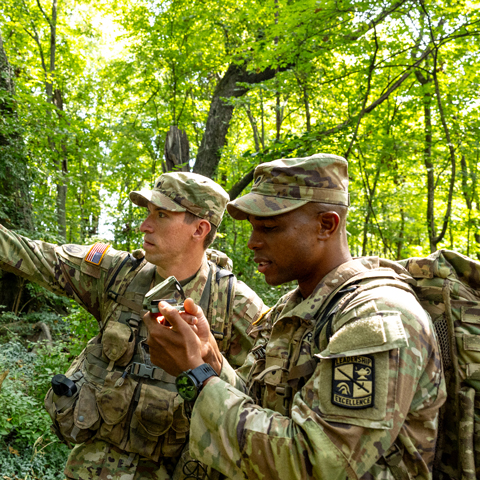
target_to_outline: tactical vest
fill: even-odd
[[[113,301],[100,326],[101,333],[89,341],[83,352],[72,364],[66,374],[75,384],[77,391],[71,396],[57,396],[50,388],[45,399],[45,406],[53,422],[52,429],[67,445],[81,443],[93,438],[105,440],[127,452],[157,461],[161,457],[173,457],[180,454],[188,435],[189,422],[185,414],[184,405],[175,388],[175,378],[150,363],[149,356],[142,344],[147,335],[147,330],[141,319],[143,297],[155,282],[155,266],[143,260],[132,262],[128,254],[112,274],[107,287],[107,294]],[[211,329],[222,352],[228,348],[232,332],[231,315],[235,293],[236,280],[232,272],[223,268],[231,266],[229,259],[223,253],[209,250],[209,271],[200,302],[211,324]]]

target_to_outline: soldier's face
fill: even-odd
[[[184,222],[185,212],[172,212],[160,209],[149,202],[148,207],[149,214],[140,227],[140,231],[144,233],[144,240],[143,247],[147,261],[160,267],[165,268],[176,260],[183,257],[189,253],[191,234],[195,226],[189,225]]]
[[[269,217],[249,217],[253,230],[247,246],[255,252],[254,260],[258,265],[258,271],[264,274],[266,282],[271,285],[277,285],[298,279],[299,285],[306,282],[316,285],[318,276],[317,271],[318,252],[317,225],[310,211],[305,206],[281,215]]]

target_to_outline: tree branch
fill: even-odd
[[[36,0],[36,2],[40,10],[47,22],[50,26],[50,28],[53,28],[52,23],[41,5],[40,0]]]
[[[388,99],[391,93],[395,91],[398,87],[402,85],[406,79],[410,76],[414,68],[415,68],[431,53],[431,49],[427,48],[414,64],[409,66],[402,76],[387,88],[381,96],[367,107],[364,107],[356,116],[356,117],[361,116],[374,110],[378,106]],[[329,129],[316,133],[316,138],[319,139],[337,132],[349,125],[355,117],[352,117],[337,125]]]
[[[378,51],[379,48],[377,34],[376,35],[376,29],[374,30],[375,34],[374,36],[375,40],[375,47],[369,67],[368,74],[367,86],[362,106],[361,114],[357,116],[357,121],[351,141],[347,150],[344,156],[347,161],[351,151],[356,140],[359,127],[362,120],[365,114],[365,107],[370,93],[372,76],[375,69],[375,64]]]
[[[237,182],[233,186],[228,193],[229,193],[230,199],[231,201],[238,197],[242,192],[252,181],[254,177],[254,174],[255,168],[254,168],[248,172],[244,177]]]

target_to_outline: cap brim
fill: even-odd
[[[243,220],[247,219],[249,215],[260,217],[265,217],[274,216],[290,212],[306,204],[310,200],[301,200],[285,198],[274,196],[267,196],[254,193],[249,193],[227,204],[227,211],[235,220]]]
[[[129,196],[131,201],[135,204],[139,206],[147,208],[149,202],[161,208],[169,211],[178,212],[185,212],[187,209],[178,204],[168,197],[158,191],[154,190],[143,190],[139,192],[135,191],[130,192]]]

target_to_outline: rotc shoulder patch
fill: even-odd
[[[332,404],[349,409],[360,409],[369,408],[374,406],[374,394],[375,374],[374,357],[369,355],[352,356],[332,359],[333,370],[332,379]]]
[[[85,258],[85,262],[95,265],[100,265],[106,252],[110,246],[110,245],[98,242],[94,244],[90,249]]]

